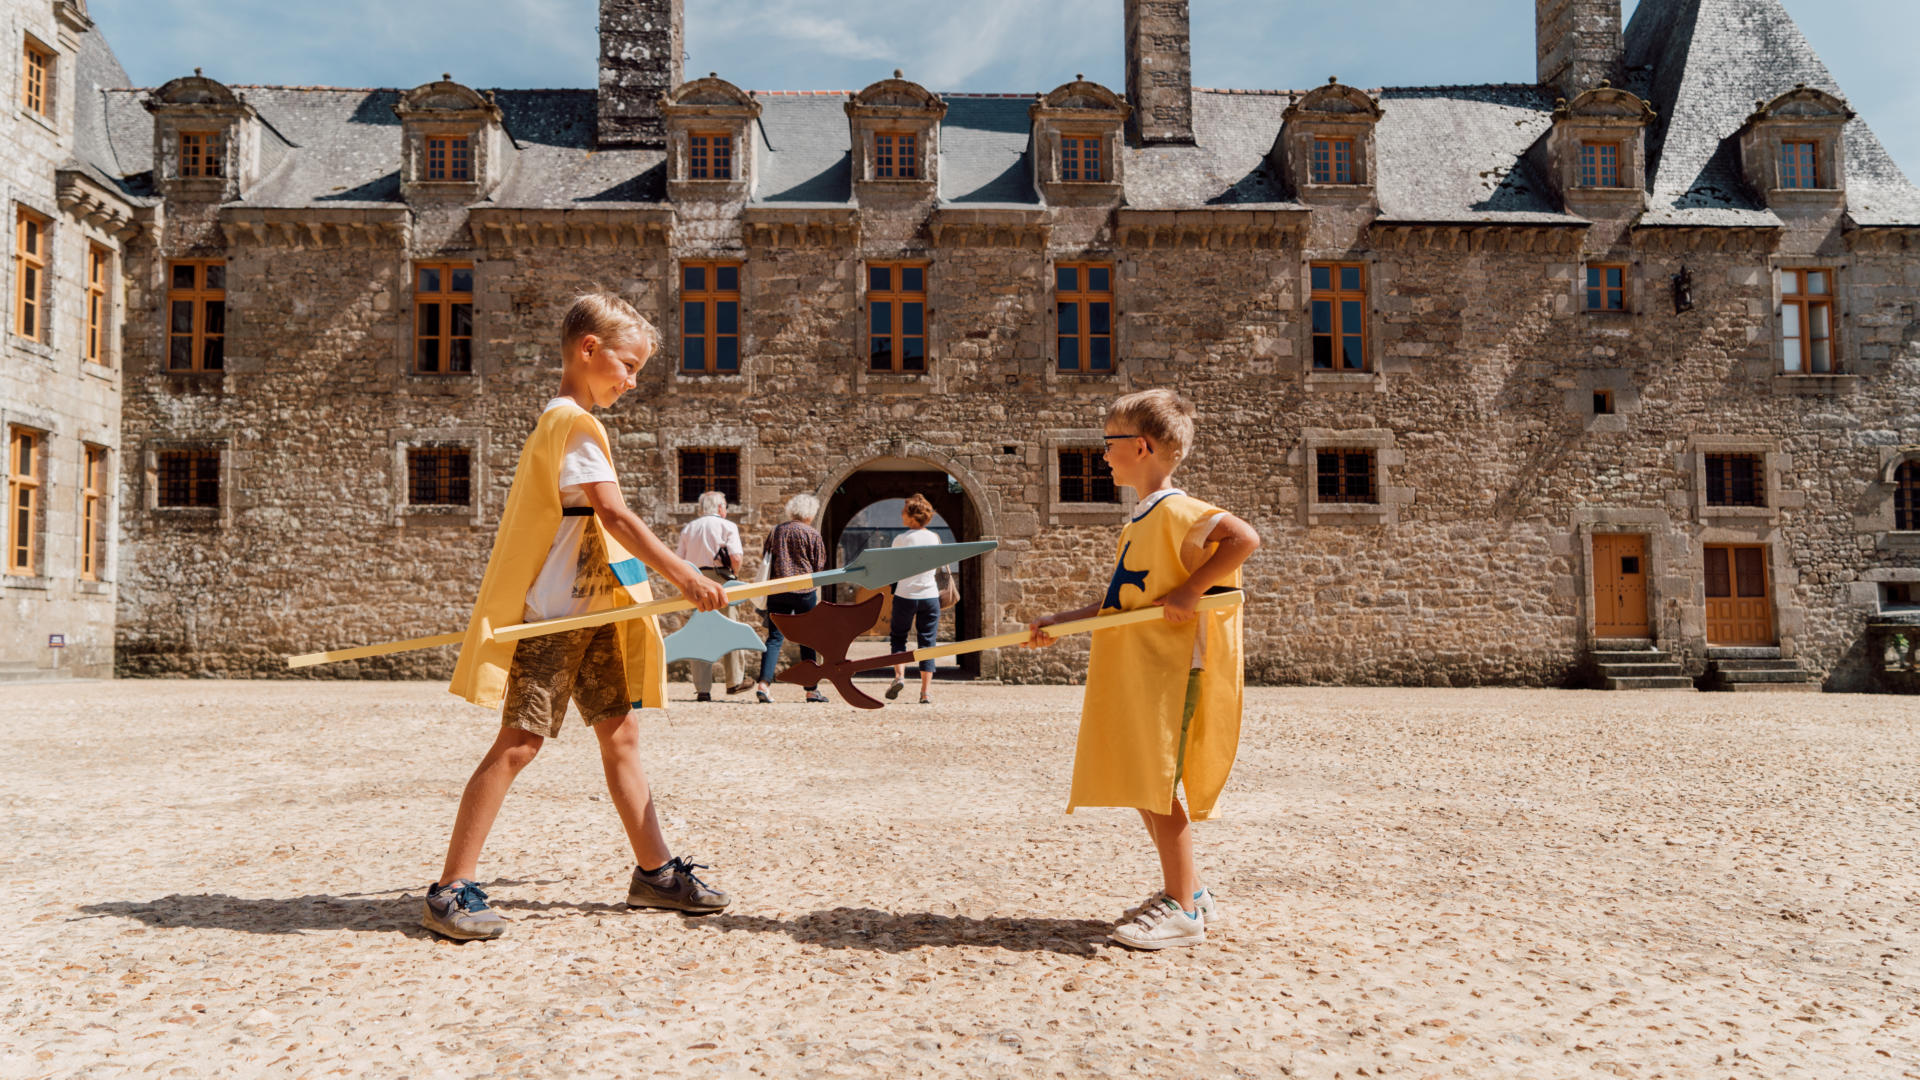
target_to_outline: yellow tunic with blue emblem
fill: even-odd
[[[547,408],[524,445],[449,690],[474,704],[498,708],[503,703],[506,684],[517,643],[492,640],[492,630],[522,622],[529,590],[544,564],[564,517],[558,478],[565,449],[576,430],[591,434],[610,463],[613,459],[605,429],[595,417],[577,406]],[[635,708],[664,706],[667,682],[663,640],[654,617],[616,622],[620,655],[624,658],[628,696]],[[611,608],[652,600],[644,565],[624,549],[593,518],[581,550],[595,548],[593,533],[598,532],[610,571],[618,583],[596,607]]]
[[[1185,626],[1160,621],[1094,632],[1068,810],[1086,806],[1134,807],[1164,814],[1170,812],[1177,783],[1186,790],[1188,816],[1197,821],[1211,817],[1236,755],[1242,706],[1243,665],[1241,608],[1201,614]],[[1205,543],[1205,532],[1223,511],[1175,490],[1148,503],[1124,528],[1102,613],[1146,608],[1179,586],[1218,546]],[[1191,671],[1199,667],[1197,701],[1191,718],[1183,722]],[[1224,586],[1239,588],[1238,570]]]

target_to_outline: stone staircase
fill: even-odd
[[[1694,690],[1695,682],[1669,654],[1656,648],[1651,641],[1640,639],[1600,639],[1590,654],[1594,667],[1594,683],[1597,688],[1608,690]]]
[[[1821,692],[1822,688],[1815,673],[1804,670],[1796,660],[1782,659],[1778,648],[1733,648],[1709,647],[1708,666],[1700,686],[1705,690],[1739,692]]]
[[[0,682],[33,681],[68,677],[66,672],[44,667],[30,661],[5,660],[0,662]]]

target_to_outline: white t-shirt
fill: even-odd
[[[735,574],[742,572],[743,548],[738,527],[731,521],[716,514],[702,515],[683,528],[679,537],[677,554],[695,566],[704,569],[719,566],[719,552],[724,549],[730,554]]]
[[[547,558],[526,597],[525,620],[532,621],[564,617],[594,610],[596,600],[611,592],[611,572],[582,575],[582,569],[593,570],[596,561],[602,569],[607,561],[604,546],[596,541],[588,553],[581,550],[590,516],[564,516]],[[559,470],[558,483],[563,507],[584,507],[590,505],[583,489],[586,484],[618,481],[610,462],[591,433],[577,430],[569,439]],[[549,401],[546,410],[574,403],[563,397]]]
[[[935,571],[931,570],[902,579],[893,587],[896,598],[913,600],[937,598],[939,594]],[[897,548],[902,547],[937,546],[941,543],[939,537],[929,529],[919,528],[897,535],[890,546]]]

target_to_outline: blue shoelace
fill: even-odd
[[[451,892],[451,904],[468,913],[487,909],[487,896],[480,887],[470,882],[465,882],[457,888],[445,889],[442,894]]]

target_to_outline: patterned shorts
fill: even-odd
[[[502,725],[545,737],[555,737],[561,729],[569,698],[588,727],[625,715],[631,708],[616,628],[609,625],[522,639],[517,643],[506,690]]]

